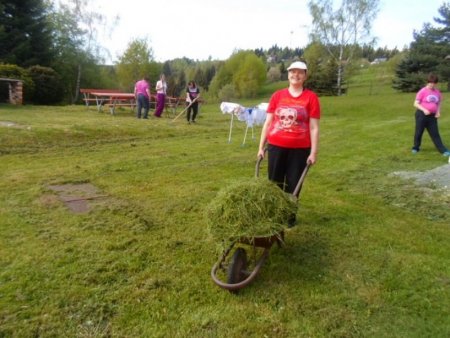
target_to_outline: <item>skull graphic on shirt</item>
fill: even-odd
[[[278,109],[276,113],[278,115],[280,124],[278,126],[282,129],[290,129],[296,121],[297,119],[297,110],[293,108],[285,107]]]

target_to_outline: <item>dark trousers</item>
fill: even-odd
[[[426,115],[420,110],[417,110],[415,114],[416,125],[415,126],[414,145],[412,149],[419,151],[421,145],[422,137],[423,133],[426,128],[430,136],[433,143],[440,153],[444,153],[447,149],[443,144],[439,133],[437,120],[434,114]]]
[[[187,113],[187,121],[195,121],[198,111],[198,102],[194,102],[189,108],[188,106]],[[191,111],[192,113],[192,119],[191,116]]]
[[[148,117],[149,107],[149,98],[142,94],[138,94],[137,99],[137,117],[140,118],[141,118],[141,111],[143,107],[144,111],[143,117],[146,118]]]
[[[269,144],[267,149],[268,151],[268,172],[269,180],[276,182],[284,191],[290,194],[294,192],[302,173],[306,166],[307,160],[310,153],[310,148],[299,148],[293,149],[280,147]]]

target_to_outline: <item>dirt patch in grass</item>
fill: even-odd
[[[0,121],[0,127],[12,128],[25,129],[31,129],[31,127],[18,124],[14,122],[8,121]]]
[[[52,185],[47,186],[47,188],[57,193],[59,198],[72,212],[77,213],[86,213],[90,211],[93,207],[93,203],[97,200],[106,198],[107,196],[101,193],[98,188],[93,185],[89,183],[83,183],[79,184],[74,184]]]
[[[404,179],[411,180],[417,185],[425,189],[433,188],[431,189],[441,191],[445,194],[450,195],[450,164],[448,164],[426,171],[422,172],[410,171],[403,171],[393,172],[392,175],[400,177]]]

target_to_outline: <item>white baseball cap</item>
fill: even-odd
[[[293,62],[287,69],[288,71],[292,69],[298,69],[307,70],[307,66],[304,62],[300,61],[295,61],[297,62]]]

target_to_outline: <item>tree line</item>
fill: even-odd
[[[114,27],[102,14],[90,11],[85,0],[69,0],[59,6],[44,0],[3,0],[0,4],[0,77],[21,79],[24,83],[25,93],[25,102],[39,104],[75,103],[80,101],[79,88],[111,88],[131,91],[136,80],[147,74],[154,84],[162,72],[168,78],[169,96],[183,96],[188,81],[194,80],[211,99],[226,100],[255,97],[264,83],[286,80],[288,63],[299,59],[307,62],[310,75],[308,86],[322,95],[342,95],[346,90],[346,81],[365,59],[367,64],[376,59],[398,59],[393,87],[401,91],[416,91],[423,83],[426,72],[437,72],[444,83],[450,84],[450,3],[446,2],[438,10],[440,17],[434,18],[436,26],[428,23],[418,32],[414,32],[414,39],[409,48],[402,50],[383,48],[374,48],[374,41],[370,39],[370,26],[378,11],[379,0],[344,0],[339,8],[334,9],[332,0],[310,0],[308,4],[313,20],[309,45],[302,48],[282,48],[274,44],[270,49],[237,50],[226,60],[195,61],[185,57],[158,63],[154,60],[152,48],[145,39],[133,39],[114,65],[105,65],[104,58],[107,52],[97,42],[98,28]],[[5,102],[7,95],[6,84],[0,82],[0,100]]]

